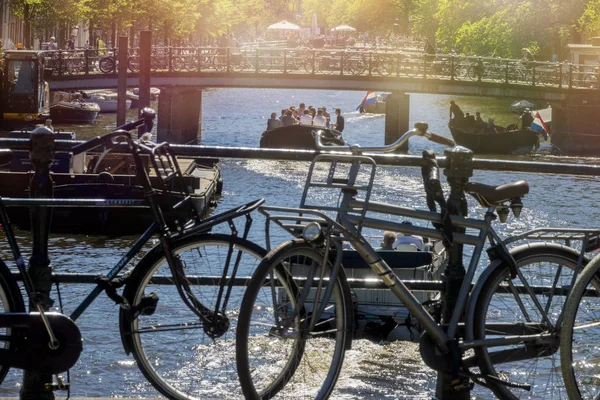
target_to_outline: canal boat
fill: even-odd
[[[81,100],[74,100],[70,101],[60,101],[50,106],[50,117],[54,123],[92,123],[98,115],[100,108],[98,104]]]
[[[493,129],[478,129],[474,127],[457,126],[450,123],[449,128],[456,144],[469,148],[476,154],[526,154],[539,147],[539,138],[537,131],[529,129],[520,129],[514,124],[504,128],[496,125]]]
[[[263,132],[260,141],[260,148],[267,148],[301,149],[310,150],[316,150],[315,137],[317,131],[322,131],[323,142],[333,145],[344,145],[345,143],[340,132],[333,129],[324,128],[311,125],[296,124],[294,125],[284,126]]]
[[[137,182],[134,163],[131,155],[112,153],[85,153],[74,156],[66,152],[55,152],[55,160],[51,166],[55,198],[76,199],[89,198],[141,200],[145,198],[142,187]],[[153,220],[149,207],[134,210],[130,208],[84,207],[53,208],[53,215],[50,228],[52,232],[59,233],[118,236],[142,233]],[[209,210],[222,187],[217,159],[196,159],[178,158],[178,162],[196,208],[200,213]],[[16,198],[29,197],[32,166],[29,157],[29,151],[12,151],[12,161],[0,170],[0,196]],[[12,222],[24,229],[29,229],[30,220],[28,207],[11,207],[8,211]],[[159,200],[162,205],[179,203],[182,199],[180,192],[168,191],[160,193]],[[63,132],[56,135],[58,140],[74,140],[74,133]],[[17,138],[26,138],[29,132],[11,132],[10,137]],[[158,177],[151,169],[150,178],[153,185],[157,187]]]
[[[388,94],[384,93],[379,94],[375,92],[367,92],[367,93],[357,108],[357,110],[363,113],[385,114],[386,110],[386,101]]]
[[[117,105],[118,93],[111,91],[84,91],[84,100],[93,102],[97,103],[100,108],[100,112],[104,113],[113,112],[117,112]],[[130,109],[132,101],[127,97],[126,102],[126,109]]]

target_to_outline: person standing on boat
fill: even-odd
[[[317,114],[313,119],[312,123],[313,123],[314,126],[317,126],[325,128],[327,124],[327,119],[323,115],[323,111],[322,109],[318,109]]]
[[[277,117],[277,115],[274,111],[272,114],[271,112],[271,117],[267,122],[267,131],[269,131],[280,127],[282,123],[281,122]]]
[[[464,114],[458,105],[452,100],[451,102],[450,100],[450,112],[449,114],[450,122],[453,123],[461,122],[464,118]]]
[[[325,106],[322,107],[323,113],[323,115],[326,119],[326,127],[329,128],[330,126],[330,115],[327,111],[327,110]]]
[[[336,122],[333,126],[332,128],[340,132],[340,133],[343,132],[345,126],[345,122],[344,118],[341,114],[341,109],[336,107],[335,112],[335,113],[337,117]]]
[[[288,109],[285,116],[282,121],[283,125],[284,126],[296,125],[296,120],[293,116],[293,115],[292,111]]]
[[[523,113],[520,118],[521,122],[521,129],[525,130],[530,128],[534,120],[534,118],[529,108],[525,108],[524,112]]]

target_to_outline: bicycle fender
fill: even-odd
[[[483,287],[491,275],[499,268],[505,268],[505,261],[500,259],[495,259],[489,264],[479,277],[475,285],[470,294],[465,311],[465,340],[473,340],[474,311]],[[570,253],[574,256],[579,256],[580,252],[577,250],[567,246],[548,242],[536,242],[521,245],[508,250],[516,261],[523,255],[528,252],[534,252],[544,248],[551,248]],[[582,262],[584,266],[590,259],[589,258],[585,255]]]

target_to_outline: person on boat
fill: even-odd
[[[383,241],[380,243],[380,247],[375,248],[375,251],[394,251],[394,246],[393,248],[394,243],[396,240],[396,236],[395,232],[385,231],[383,237]]]
[[[462,121],[464,118],[464,114],[458,105],[452,100],[450,102],[450,112],[449,114],[450,122],[455,124]]]
[[[492,118],[489,118],[488,121],[487,125],[485,126],[484,131],[486,133],[497,133],[497,131],[496,127]]]
[[[423,250],[424,244],[423,237],[416,235],[410,235],[398,234],[397,238],[393,244],[393,248],[396,249],[399,245],[406,244],[414,244],[419,251]],[[402,224],[409,225],[414,225],[409,221],[403,221]]]
[[[305,125],[312,125],[313,123],[313,118],[308,109],[306,109],[305,108],[304,113],[300,118],[299,123]]]
[[[529,108],[525,108],[524,112],[523,113],[520,117],[521,123],[521,129],[525,130],[530,128],[534,120],[534,118]]]
[[[304,115],[304,111],[306,108],[305,103],[301,102],[299,105],[298,109],[297,109],[300,116]]]
[[[293,115],[292,111],[288,109],[285,116],[282,121],[283,125],[284,126],[296,125],[296,120],[293,116]]]
[[[475,121],[478,125],[481,124],[485,124],[485,123],[482,118],[480,112],[476,112]]]
[[[330,126],[330,121],[331,117],[327,110],[325,106],[321,107],[321,108],[323,112],[323,116],[326,118],[326,128],[329,128]]]
[[[271,117],[267,122],[267,131],[269,131],[278,128],[282,126],[282,122],[277,118],[277,115],[274,111],[272,114],[271,112]]]
[[[332,127],[334,129],[342,133],[345,127],[345,122],[344,118],[341,114],[341,109],[336,107],[335,112],[335,113],[337,117],[336,122]]]
[[[283,122],[283,120],[288,110],[286,109],[282,109],[281,112],[281,114],[279,118],[280,121]]]
[[[323,114],[323,110],[321,109],[320,108],[317,112],[317,114],[313,119],[313,125],[325,128],[327,124],[327,120]]]

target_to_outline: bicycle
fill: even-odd
[[[111,73],[116,73],[118,68],[118,56],[117,52],[113,50],[114,51],[109,51],[108,55],[101,57],[98,62],[98,67],[100,71],[106,74]],[[139,71],[139,57],[128,56],[128,62],[127,66],[130,72],[134,73]]]
[[[95,286],[68,317],[75,322],[103,291],[119,306],[119,321],[122,343],[127,354],[132,354],[140,370],[158,391],[170,399],[203,398],[205,393],[239,391],[233,361],[234,348],[232,338],[244,283],[267,251],[247,239],[252,222],[250,213],[264,201],[257,200],[206,219],[201,218],[190,196],[176,159],[167,143],[155,144],[143,139],[133,141],[128,131],[143,125],[150,132],[154,111],[145,108],[141,119],[124,125],[104,136],[95,138],[71,148],[73,154],[87,152],[100,146],[110,149],[117,147],[132,154],[136,167],[137,178],[145,193],[145,200],[51,199],[22,199],[0,198],[0,219],[30,302],[44,321],[29,330],[37,337],[51,338],[52,348],[46,346],[48,339],[41,340],[33,349],[37,354],[31,354],[29,334],[24,335],[22,325],[7,324],[3,314],[1,338],[5,353],[0,355],[0,377],[4,378],[13,359],[34,360],[20,368],[40,369],[35,360],[44,355],[52,360],[61,355],[72,336],[62,334],[42,305],[47,303],[48,297],[36,292],[6,212],[6,207],[16,205],[130,207],[133,212],[142,207],[150,207],[154,221],[106,275],[100,275],[94,280]],[[4,313],[23,313],[24,305],[22,295],[6,263],[0,259],[0,307]],[[153,247],[131,268],[125,271],[126,267],[156,235],[160,243]],[[223,223],[230,227],[231,234],[211,233],[211,229]],[[220,378],[218,383],[211,379],[211,386],[207,389],[205,375],[208,370]],[[237,229],[237,218],[246,219],[242,229]],[[51,366],[42,368],[44,372],[58,372]],[[61,277],[54,275],[52,279],[58,287]],[[23,314],[7,314],[16,319]],[[152,177],[146,166],[152,165]],[[58,290],[59,302],[62,309],[62,299]]]
[[[458,180],[451,179],[451,201],[444,200],[435,154],[424,151],[422,174],[430,212],[373,201],[371,193],[376,167],[375,161],[362,153],[369,151],[392,152],[412,136],[424,136],[439,143],[448,144],[448,140],[427,132],[427,125],[420,123],[393,144],[385,147],[332,146],[327,150],[349,151],[353,154],[320,154],[311,162],[299,208],[263,207],[258,209],[272,223],[297,237],[270,251],[257,268],[244,296],[236,336],[236,359],[243,392],[247,399],[281,397],[325,399],[334,394],[346,352],[351,347],[353,328],[353,296],[342,265],[344,242],[348,242],[379,277],[379,287],[391,290],[419,324],[421,332],[420,356],[428,367],[451,376],[453,389],[461,390],[475,383],[490,388],[499,398],[517,398],[521,396],[565,398],[560,387],[548,387],[548,383],[561,377],[556,366],[562,311],[568,289],[587,262],[586,245],[579,251],[566,246],[537,240],[536,230],[502,240],[491,224],[495,218],[505,223],[510,209],[517,218],[523,206],[521,199],[530,190],[526,181],[497,186],[468,182],[469,168],[450,161],[446,173],[450,177],[460,175]],[[450,255],[449,265],[456,261],[462,267],[462,245],[474,246],[470,261],[453,308],[440,310],[444,305],[421,304],[400,280],[382,254],[374,251],[362,234],[363,228],[374,228],[442,240]],[[466,209],[465,193],[471,194],[486,211],[482,220],[450,214],[451,206]],[[392,215],[433,222],[435,229],[412,226],[389,220]],[[474,283],[475,271],[487,241],[490,264]],[[469,151],[458,146],[450,152],[463,157]],[[581,231],[580,236],[588,238],[600,232]],[[561,230],[546,228],[546,234],[560,235]],[[507,247],[519,240],[527,241],[523,246]],[[387,217],[371,217],[373,212]],[[318,149],[323,148],[317,135]]]

